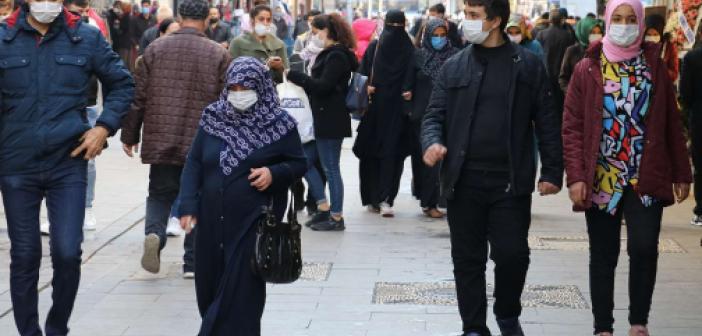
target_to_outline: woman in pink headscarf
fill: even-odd
[[[357,40],[357,45],[355,53],[359,61],[361,61],[369,44],[374,38],[376,31],[377,25],[375,20],[367,19],[359,19],[353,22],[352,27]]]
[[[630,336],[648,336],[647,326],[656,279],[659,238],[663,208],[686,199],[688,195],[691,181],[691,170],[672,84],[665,65],[660,58],[659,44],[642,43],[644,32],[644,17],[641,0],[609,0],[605,17],[607,30],[604,40],[592,44],[581,62],[576,66],[565,101],[563,127],[564,158],[570,195],[575,211],[585,211],[590,247],[590,284],[595,334],[609,336],[613,334],[614,280],[620,248],[620,234],[622,218],[626,219],[627,237],[627,249],[630,259],[629,286],[630,308]]]

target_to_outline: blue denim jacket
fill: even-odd
[[[134,81],[121,60],[96,28],[82,24],[80,17],[65,11],[54,21],[46,35],[42,37],[27,21],[28,9],[24,6],[12,14],[0,27],[0,175],[27,174],[47,171],[70,157],[70,153],[79,143],[80,136],[91,128],[86,111],[89,85],[91,76],[96,75],[103,85],[104,109],[96,124],[108,129],[112,135],[120,128],[121,120],[126,113],[134,94]]]

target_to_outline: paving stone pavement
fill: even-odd
[[[306,267],[302,280],[294,284],[270,286],[263,322],[263,335],[330,336],[458,335],[461,327],[453,293],[452,270],[446,221],[422,218],[409,190],[411,174],[406,169],[394,219],[383,219],[362,209],[358,193],[357,162],[346,142],[342,160],[347,194],[345,208],[348,230],[342,233],[303,232],[303,250]],[[145,336],[168,335],[196,335],[199,325],[193,282],[181,279],[182,238],[171,238],[163,254],[162,273],[153,275],[141,270],[139,262],[143,236],[143,217],[148,168],[124,157],[118,143],[112,142],[110,147],[98,161],[98,182],[95,209],[99,223],[98,231],[86,235],[82,281],[70,326],[72,335],[126,335]],[[586,234],[583,215],[571,214],[566,193],[554,197],[534,197],[534,209],[530,243],[533,249],[524,302],[523,324],[527,335],[591,335],[591,327]],[[650,326],[652,335],[671,336],[702,335],[702,249],[700,245],[702,230],[689,225],[692,201],[666,210],[663,227],[659,273]],[[0,335],[16,335],[9,296],[9,245],[3,218],[0,222],[0,315]],[[627,330],[627,254],[622,253],[616,288],[616,330]],[[40,318],[44,320],[50,303],[51,287],[45,288],[51,277],[50,260],[46,251],[41,273]],[[492,265],[488,265],[488,282],[492,283]],[[494,318],[489,317],[489,326],[497,332]]]

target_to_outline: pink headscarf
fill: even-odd
[[[605,21],[607,29],[607,33],[603,40],[603,51],[610,62],[622,62],[634,58],[640,53],[642,40],[645,33],[644,16],[644,12],[642,4],[640,0],[611,0],[607,3],[605,15]],[[613,43],[609,38],[609,30],[611,26],[611,18],[614,11],[621,5],[628,5],[632,7],[636,16],[639,27],[639,35],[636,41],[628,47],[620,47]]]

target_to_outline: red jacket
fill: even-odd
[[[666,66],[660,58],[659,46],[647,42],[643,46],[645,58],[651,69],[653,87],[650,107],[645,120],[646,127],[644,149],[639,170],[639,183],[636,190],[640,193],[651,196],[662,202],[664,206],[672,205],[674,201],[672,183],[692,183],[692,175],[680,116],[672,84]],[[581,62],[577,64],[572,77],[565,102],[562,132],[564,160],[568,186],[578,182],[585,182],[588,188],[586,204],[586,208],[573,208],[577,211],[583,211],[591,208],[596,165],[603,128],[602,121],[604,89],[600,61],[602,43],[597,43],[592,45]]]

